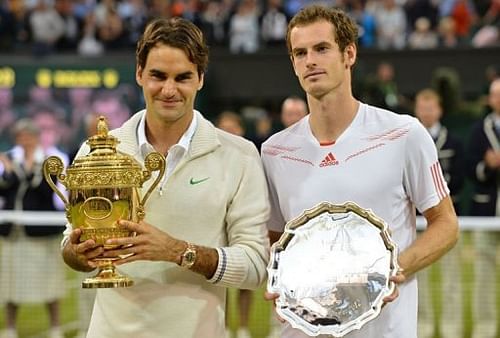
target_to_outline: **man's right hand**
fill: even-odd
[[[96,245],[95,240],[90,239],[80,243],[81,229],[74,229],[69,236],[68,240],[63,250],[63,257],[66,264],[76,270],[86,272],[94,270],[97,266],[97,265],[94,259],[103,254],[105,248],[101,245]]]

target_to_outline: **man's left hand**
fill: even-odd
[[[120,238],[110,239],[106,241],[106,245],[115,245],[119,248],[104,251],[103,257],[122,257],[113,264],[118,265],[140,260],[159,261],[167,261],[179,264],[181,255],[184,251],[186,246],[185,242],[174,238],[150,224],[142,221],[139,223],[124,220],[120,220],[119,225],[135,233],[135,236]]]
[[[389,280],[395,283],[395,287],[393,293],[390,295],[384,298],[383,301],[385,303],[393,302],[399,295],[399,291],[398,286],[406,281],[406,276],[404,275],[404,271],[403,269],[399,269],[396,275],[389,278]]]

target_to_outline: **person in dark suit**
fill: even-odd
[[[465,178],[465,172],[464,168],[465,156],[463,143],[443,126],[440,121],[443,115],[443,110],[439,94],[431,89],[422,89],[415,97],[415,115],[428,131],[435,143],[438,153],[438,158],[446,181],[448,185],[456,213],[460,214],[459,201]],[[441,269],[442,278],[441,291],[443,298],[440,326],[441,338],[463,337],[463,324],[461,319],[462,299],[461,275],[460,262],[461,244],[460,240],[455,247],[442,258]],[[430,338],[435,336],[434,313],[429,277],[429,268],[419,271],[419,303],[418,334],[419,338]]]
[[[65,294],[65,272],[62,260],[58,258],[60,254],[60,241],[64,226],[40,226],[25,224],[2,223],[0,227],[0,303],[5,304],[6,328],[0,335],[6,338],[18,338],[16,324],[20,305],[28,303],[44,303],[48,309],[50,322],[49,338],[60,338],[64,337],[60,322],[60,300]],[[52,211],[64,209],[64,204],[54,193],[44,178],[42,172],[43,161],[50,155],[54,155],[54,149],[44,149],[41,142],[43,132],[34,119],[24,118],[15,123],[12,130],[15,142],[15,146],[5,153],[0,153],[0,196],[4,197],[6,210]]]
[[[467,170],[474,187],[470,212],[471,216],[500,216],[500,189],[500,79],[496,79],[491,83],[488,98],[488,103],[492,110],[485,118],[474,125],[471,134],[468,150]],[[485,231],[479,230],[474,232],[474,243],[477,257],[475,259],[475,276],[473,306],[474,322],[473,338],[493,338],[497,336],[496,282],[496,251],[499,237]]]

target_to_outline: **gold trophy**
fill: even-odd
[[[145,171],[141,164],[131,156],[117,151],[116,147],[119,142],[117,138],[108,134],[108,128],[105,118],[101,116],[98,120],[97,134],[89,138],[86,143],[91,147],[88,155],[76,158],[63,175],[64,166],[62,160],[55,156],[51,156],[44,161],[43,172],[46,181],[62,200],[65,204],[66,217],[75,229],[79,227],[82,231],[80,242],[93,238],[98,245],[103,245],[105,249],[113,249],[117,246],[105,244],[107,239],[133,236],[134,234],[118,225],[118,220],[129,220],[135,222],[142,220],[145,216],[144,205],[149,196],[161,181],[165,170],[165,158],[160,153],[154,152],[147,155],[144,162]],[[133,285],[133,280],[126,276],[119,274],[115,269],[113,262],[120,257],[111,258],[97,257],[97,261],[99,270],[96,276],[85,279],[82,283],[82,288],[103,288],[126,287]],[[150,178],[153,171],[159,172],[157,177],[141,201],[139,190],[145,181]],[[68,190],[68,198],[59,190],[52,179],[51,174]]]

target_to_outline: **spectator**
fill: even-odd
[[[455,48],[462,44],[462,40],[456,33],[456,28],[455,30],[456,25],[454,20],[450,17],[444,17],[440,19],[438,27],[439,43],[439,47],[450,48]]]
[[[73,0],[55,0],[54,8],[57,12],[61,18],[64,24],[64,28],[62,36],[58,40],[56,44],[56,49],[59,51],[74,51],[76,48],[81,35],[81,30],[82,22],[78,21],[77,17],[74,15],[73,6]]]
[[[283,11],[281,6],[282,4],[282,0],[267,0],[267,7],[261,18],[261,23],[260,27],[262,38],[264,42],[267,46],[280,45],[284,45],[286,36],[287,24],[287,19],[286,15]]]
[[[485,118],[474,125],[471,132],[471,136],[469,141],[467,170],[469,176],[473,183],[473,193],[470,214],[474,216],[500,216],[499,204],[500,188],[500,78],[491,82],[488,101],[492,111]],[[474,273],[475,279],[473,297],[473,320],[474,326],[472,338],[497,338],[497,311],[496,298],[497,290],[496,275],[497,271],[496,257],[499,235],[482,230],[478,230],[473,232],[473,239],[476,256],[474,262]]]
[[[244,137],[245,131],[244,125],[241,117],[237,113],[230,111],[223,111],[217,118],[216,127],[237,136]]]
[[[440,122],[443,114],[439,95],[432,89],[423,89],[416,95],[415,110],[415,115],[425,127],[433,139],[437,149],[439,162],[443,171],[444,177],[448,185],[455,210],[458,216],[460,213],[460,197],[465,177],[464,167],[465,159],[465,154],[462,142],[448,131]],[[439,330],[442,338],[450,338],[463,337],[462,305],[461,260],[461,240],[455,247],[437,263],[441,266],[441,286],[440,290],[442,297],[442,313],[440,317]],[[432,291],[430,281],[429,267],[418,272],[419,292],[419,303],[418,334],[419,338],[432,338],[436,335],[434,323],[435,318]]]
[[[398,87],[395,78],[395,72],[394,67],[390,62],[383,61],[377,65],[376,74],[369,76],[367,81],[363,96],[366,102],[377,106],[383,108],[392,110],[398,113],[407,113],[406,104],[406,98],[399,93]]]
[[[83,35],[77,46],[77,50],[80,55],[89,57],[102,55],[104,51],[104,46],[101,41],[97,40],[97,26],[94,13],[90,13],[85,17],[83,27]]]
[[[423,17],[427,18],[430,22],[432,30],[436,28],[438,21],[438,6],[439,2],[432,0],[406,0],[404,6],[407,14],[409,27],[414,27],[416,22],[419,18]]]
[[[95,16],[98,39],[104,44],[105,48],[118,48],[123,47],[124,26],[121,18],[118,13],[117,4],[116,0],[103,0],[97,4],[94,12]]]
[[[446,16],[450,16],[454,20],[455,24],[455,31],[458,36],[464,39],[468,39],[471,32],[471,28],[477,22],[477,17],[475,8],[473,0],[445,0],[441,3],[440,12],[442,17]]]
[[[16,19],[11,11],[7,10],[3,5],[0,5],[0,47],[2,51],[8,51],[13,49],[16,43]]]
[[[229,47],[231,52],[235,54],[242,53],[255,53],[259,47],[259,35],[258,12],[256,0],[243,0],[238,4],[236,13],[230,18],[229,31]]]
[[[52,53],[57,42],[60,38],[64,36],[65,30],[65,23],[64,21],[54,7],[49,4],[49,0],[38,0],[37,4],[29,18],[30,29],[33,35],[33,53],[37,56],[43,56]]]
[[[500,34],[499,30],[500,24],[500,0],[493,0],[490,5],[487,11],[481,19],[482,23],[482,27],[474,34],[472,41],[472,45],[476,47],[484,47],[498,45],[500,44]]]
[[[356,21],[360,28],[359,33],[359,42],[360,46],[367,48],[375,47],[376,43],[377,34],[375,17],[371,11],[365,10],[362,0],[352,0],[351,5],[352,6],[350,14]]]
[[[224,2],[219,1],[215,0],[211,0],[207,2],[205,10],[201,13],[200,20],[200,27],[203,31],[209,45],[223,45],[227,42],[226,35],[226,26],[229,19],[229,9],[224,7]]]
[[[39,226],[4,224],[0,228],[1,235],[6,237],[2,240],[0,259],[0,300],[6,304],[6,329],[4,333],[4,338],[17,338],[16,321],[20,304],[31,303],[45,303],[49,312],[50,324],[49,338],[64,338],[60,325],[59,301],[64,295],[65,270],[61,260],[57,258],[60,254],[60,235],[63,229],[59,226]],[[45,181],[42,174],[42,163],[46,157],[53,154],[46,153],[40,145],[40,129],[32,119],[21,119],[14,125],[13,132],[16,145],[6,153],[0,155],[0,193],[5,199],[5,210],[64,210],[64,205]],[[67,165],[67,158],[63,159]]]
[[[283,101],[281,108],[281,112],[280,116],[281,122],[286,129],[301,119],[308,114],[308,110],[307,103],[301,98],[297,96],[290,96]]]
[[[409,47],[413,49],[432,49],[438,47],[438,38],[437,34],[433,31],[431,27],[431,23],[429,19],[425,17],[421,17],[416,20],[415,25],[415,29],[409,36]]]
[[[478,99],[478,103],[481,107],[484,113],[484,116],[490,113],[490,109],[488,101],[489,101],[489,89],[493,81],[500,77],[500,75],[497,66],[492,64],[486,67],[484,71],[484,75],[481,93]]]
[[[124,25],[125,44],[129,47],[134,47],[136,42],[140,37],[148,20],[148,10],[146,6],[146,2],[142,0],[127,0],[119,3],[118,6],[118,12],[123,21]]]
[[[377,44],[380,49],[401,49],[405,47],[407,38],[406,33],[407,26],[406,19],[406,15],[402,7],[394,0],[382,0],[382,6],[377,9],[375,14],[377,33]]]

